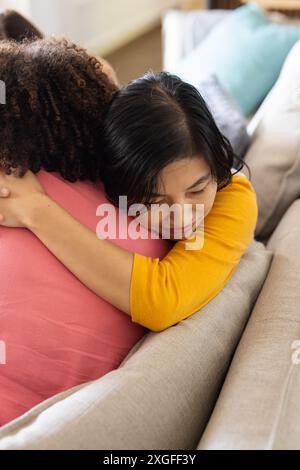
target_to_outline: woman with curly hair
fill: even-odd
[[[221,291],[232,275],[253,237],[257,218],[257,205],[255,192],[248,178],[241,172],[232,168],[234,155],[230,142],[220,132],[204,100],[194,87],[167,72],[149,73],[112,92],[103,117],[97,97],[107,95],[107,84],[97,83],[85,75],[90,70],[100,72],[98,64],[90,60],[86,71],[70,70],[62,58],[55,65],[60,70],[61,60],[68,71],[68,81],[54,71],[52,58],[41,52],[38,41],[30,45],[30,60],[42,82],[34,84],[29,72],[24,74],[21,89],[9,99],[14,117],[7,127],[9,111],[4,120],[0,119],[7,141],[12,144],[6,150],[6,143],[0,146],[0,159],[4,172],[0,177],[3,198],[0,203],[1,225],[26,228],[23,236],[39,239],[68,269],[66,273],[72,273],[100,299],[115,307],[121,314],[113,332],[112,314],[105,316],[106,329],[97,324],[97,313],[90,324],[89,315],[77,316],[77,305],[64,306],[67,310],[67,324],[78,332],[79,327],[84,334],[109,339],[104,345],[116,351],[116,332],[123,341],[123,353],[128,350],[130,333],[132,345],[143,332],[133,328],[142,326],[155,331],[162,331],[195,313]],[[93,226],[74,214],[74,202],[69,195],[68,204],[62,202],[49,191],[48,178],[57,173],[70,181],[89,179],[104,188],[107,199],[117,208],[120,194],[126,196],[129,204],[138,204],[141,208],[136,215],[141,227],[155,229],[160,239],[146,241],[153,251],[138,247],[138,240],[127,241],[99,239]],[[51,382],[53,393],[90,378],[92,366],[87,353],[77,355],[82,364],[86,358],[80,377],[61,383],[61,361],[66,359],[60,353],[61,345],[55,344],[52,360],[58,374]],[[177,203],[182,209],[187,205],[192,208],[190,224],[171,222],[168,240],[164,241],[164,220],[161,212],[154,228],[152,209],[164,204],[169,207]],[[80,303],[80,295],[71,295],[78,286],[60,283],[59,292]],[[49,341],[55,343],[55,330],[47,330],[52,321],[34,313],[46,330]],[[68,63],[77,64],[84,55],[64,44],[69,55]],[[200,249],[186,249],[186,241],[197,242],[199,233],[205,236]],[[17,272],[20,280],[26,277],[29,258],[25,258],[26,271]],[[74,357],[74,344],[69,345],[69,358]],[[14,76],[15,64],[6,76],[8,80]],[[31,121],[29,126],[21,129],[27,115]],[[199,204],[203,209],[202,218],[196,218]],[[27,63],[28,53],[16,64]],[[47,380],[46,395],[51,396],[51,388]],[[98,318],[104,319],[103,310],[98,309]],[[13,146],[20,133],[20,145]],[[98,192],[98,204],[105,201]],[[24,249],[20,246],[19,254],[24,258]],[[205,217],[205,230],[199,230]],[[60,331],[63,323],[56,318],[57,323]],[[41,343],[46,332],[41,330]],[[95,358],[95,349],[88,351]],[[36,294],[36,285],[32,285],[32,291]],[[44,269],[38,274],[47,276]],[[50,295],[46,303],[54,301]],[[38,61],[44,66],[42,73]],[[44,103],[39,96],[47,97]],[[40,383],[33,391],[40,390]],[[90,367],[90,374],[84,367]]]
[[[0,340],[5,342],[7,362],[0,365],[0,425],[7,423],[48,397],[79,384],[100,377],[116,367],[146,330],[142,326],[131,323],[129,318],[112,305],[89,290],[66,269],[34,235],[22,230],[14,231],[1,227],[0,259],[1,263],[0,302]],[[37,174],[38,180],[53,199],[91,231],[97,222],[96,209],[100,202],[106,202],[100,183],[100,163],[103,153],[102,138],[103,116],[119,86],[104,71],[102,60],[89,55],[86,51],[66,39],[27,39],[21,42],[6,40],[0,41],[0,78],[6,86],[6,103],[0,106],[0,164],[4,172],[24,175],[28,169]],[[138,242],[134,245],[144,254],[162,255],[163,242],[152,241],[151,249]],[[19,180],[26,182],[26,177]]]
[[[1,143],[1,165],[4,170],[16,168],[22,173],[29,169],[36,172],[42,168],[47,171],[56,171],[68,181],[84,180],[99,181],[99,163],[102,151],[101,135],[103,124],[103,116],[114,94],[118,88],[103,71],[103,67],[100,61],[89,55],[82,49],[64,39],[49,38],[32,41],[28,40],[20,43],[13,41],[1,41],[0,60],[1,79],[5,84],[8,102],[0,107]]]

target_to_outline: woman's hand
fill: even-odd
[[[45,195],[45,191],[34,174],[29,170],[23,177],[19,177],[12,175],[7,175],[0,171],[0,225],[10,227],[26,227],[31,215],[40,196]]]

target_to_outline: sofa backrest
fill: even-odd
[[[0,449],[122,449],[126,450],[149,449],[194,449],[197,444],[216,401],[233,354],[270,266],[272,254],[262,243],[252,241],[231,278],[221,292],[198,312],[181,322],[159,333],[150,332],[138,342],[118,368],[99,379],[59,394],[40,404],[25,415],[0,429]],[[201,279],[199,279],[199,291],[201,288]]]

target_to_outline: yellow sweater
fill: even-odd
[[[161,331],[177,323],[195,313],[219,293],[232,275],[247,247],[254,238],[254,232],[257,221],[258,213],[256,194],[254,189],[248,178],[242,172],[232,176],[232,183],[217,192],[213,206],[211,210],[204,219],[204,243],[202,248],[197,250],[186,250],[186,240],[178,240],[163,259],[148,257],[135,253],[131,280],[130,299],[132,321],[140,324],[153,331]]]

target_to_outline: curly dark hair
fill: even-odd
[[[0,165],[7,175],[13,172],[21,176],[29,169],[35,173],[42,169],[51,172],[57,172],[65,179],[72,182],[79,180],[89,180],[95,182],[100,180],[99,166],[102,148],[101,134],[104,114],[118,88],[103,71],[103,66],[100,60],[88,54],[86,50],[64,38],[50,38],[43,39],[26,39],[20,43],[12,40],[0,40],[0,78],[6,85],[6,104],[0,104]]]

